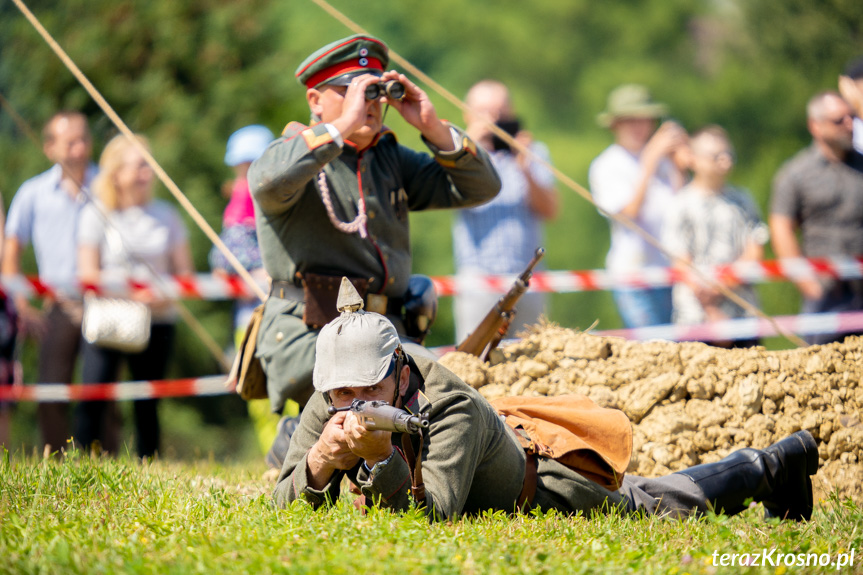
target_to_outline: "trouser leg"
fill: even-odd
[[[859,311],[863,310],[863,280],[850,280],[848,281],[833,281],[826,287],[826,291],[819,300],[809,300],[804,298],[801,313],[838,313]],[[862,335],[858,332],[814,334],[805,337],[806,342],[811,345],[821,345],[833,342],[840,342],[850,335]]]
[[[136,446],[138,457],[153,457],[159,451],[161,432],[158,416],[158,399],[146,399],[134,401],[134,414],[136,434]]]
[[[48,446],[51,452],[56,452],[61,449],[65,449],[68,432],[68,404],[57,402],[44,402],[38,404],[37,413],[42,439],[43,449]]]
[[[704,493],[695,482],[686,477],[674,474],[658,478],[647,478],[627,474],[619,491],[627,499],[627,507],[629,511],[679,518],[694,513],[706,513],[708,509],[707,500]]]
[[[53,303],[46,313],[46,332],[43,337],[40,346],[38,383],[71,383],[79,348],[81,324],[79,320],[62,309],[61,305]],[[68,435],[68,404],[57,402],[43,402],[38,405],[37,411],[43,447],[48,444],[53,452],[65,448]]]
[[[147,380],[159,380],[164,378],[167,370],[168,361],[175,337],[175,326],[171,324],[154,324],[151,328],[151,337],[147,348],[140,353],[128,356],[129,368],[133,378],[140,381]],[[134,401],[134,408],[137,450],[139,457],[152,457],[160,450],[161,430],[158,415],[158,399],[146,399]]]
[[[623,323],[628,328],[636,328],[671,323],[671,288],[627,288],[614,290],[612,294]]]
[[[107,401],[88,401],[79,403],[76,409],[76,439],[83,448],[87,449],[93,441],[99,440],[107,452],[116,453],[119,441],[114,435],[119,432],[112,423],[107,421],[109,417],[113,417],[116,403]],[[82,346],[82,380],[83,384],[100,383],[109,383],[117,381],[123,353],[84,342]]]

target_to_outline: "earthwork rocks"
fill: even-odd
[[[623,410],[633,422],[634,455],[628,471],[639,475],[658,476],[700,463],[716,461],[742,447],[764,447],[802,428],[810,431],[818,443],[822,466],[814,482],[817,500],[836,488],[841,496],[863,502],[863,337],[848,337],[844,342],[783,351],[767,351],[763,348],[724,350],[700,343],[632,342],[617,338],[598,337],[548,324],[535,327],[520,340],[491,354],[488,365],[469,355],[453,351],[440,360],[488,399],[509,395],[558,395],[575,393],[587,395],[599,405]]]

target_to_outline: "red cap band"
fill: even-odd
[[[372,57],[351,58],[352,59],[335,65],[320,71],[309,78],[306,83],[307,88],[313,88],[329,79],[343,74],[366,69],[375,69],[383,72],[383,66],[381,61]],[[364,65],[359,62],[362,60],[366,61]]]

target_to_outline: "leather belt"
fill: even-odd
[[[536,454],[525,450],[526,459],[525,466],[525,473],[522,490],[517,500],[517,506],[519,510],[524,511],[530,510],[536,494],[537,484],[537,465]]]
[[[304,290],[300,287],[296,286],[293,282],[281,280],[273,280],[271,285],[270,296],[288,300],[300,301],[301,302],[305,300]]]
[[[401,316],[402,309],[404,305],[404,298],[398,298],[390,297],[380,294],[368,294],[364,297],[365,303],[365,309],[368,311],[374,311],[383,315],[390,315]],[[270,296],[282,299],[297,301],[301,302],[305,301],[305,294],[303,288],[296,285],[292,281],[278,280],[273,280],[271,283]]]
[[[390,297],[380,294],[367,294],[364,299],[365,303],[364,310],[370,311],[384,315],[391,315],[401,317],[402,310],[404,303],[404,298],[398,298]]]

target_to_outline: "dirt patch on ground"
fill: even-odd
[[[816,501],[837,488],[841,496],[863,502],[863,337],[849,337],[842,343],[782,351],[767,351],[762,348],[729,351],[699,343],[635,342],[586,334],[552,325],[536,326],[518,342],[493,352],[488,365],[467,354],[452,352],[440,361],[491,400],[499,396],[585,394],[601,406],[622,409],[633,423],[633,457],[628,471],[653,478],[700,463],[714,462],[742,447],[762,448],[802,428],[810,431],[819,444],[820,469],[814,481]]]

